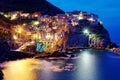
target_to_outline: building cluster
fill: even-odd
[[[41,13],[40,12],[30,13],[26,13],[22,11],[14,11],[12,12],[0,12],[0,14],[7,18],[11,20],[18,20],[31,19],[37,19],[38,16],[41,16]]]
[[[10,38],[11,34],[9,30],[9,29],[6,28],[1,25],[0,26],[0,39],[6,39],[7,40],[11,38],[11,36]]]
[[[20,21],[24,20],[25,21],[21,24],[14,25],[11,27],[11,31],[13,39],[16,43],[21,41],[24,46],[25,47],[21,46],[23,47],[18,50],[23,50],[30,45],[35,44],[36,46],[36,50],[41,52],[45,51],[46,52],[53,52],[58,50],[62,51],[67,48],[65,47],[67,46],[66,44],[70,33],[74,33],[78,31],[79,29],[75,27],[78,26],[80,27],[80,20],[87,20],[89,21],[91,25],[98,25],[100,21],[99,20],[97,16],[93,14],[91,14],[84,12],[77,11],[65,13],[66,14],[59,14],[55,16],[42,15],[40,12],[30,13],[25,13],[21,11],[18,11],[14,12],[10,12],[6,13],[0,12],[0,14],[9,19],[12,21]],[[31,20],[28,22],[26,21]]]

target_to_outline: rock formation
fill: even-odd
[[[111,42],[108,31],[104,28],[102,24],[97,15],[91,13],[83,12],[75,11],[70,13],[74,14],[72,15],[77,15],[79,14],[80,19],[76,19],[76,18],[71,19],[72,22],[70,23],[74,22],[78,22],[78,24],[73,27],[75,28],[71,27],[73,28],[69,31],[71,31],[68,38],[67,45],[67,46],[72,47],[89,47],[93,48],[102,49],[106,48],[107,46],[111,44]],[[82,18],[81,16],[82,14]]]
[[[0,62],[1,62],[5,60],[6,60],[6,57],[7,59],[10,51],[10,47],[7,42],[8,41],[2,40],[0,40]]]

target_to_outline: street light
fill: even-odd
[[[87,42],[87,48],[89,46],[90,42],[90,33],[88,29],[84,29],[83,32],[86,37],[88,41]]]
[[[83,32],[83,33],[88,35],[89,33],[88,29],[84,29]]]
[[[39,25],[39,21],[35,21],[34,24],[35,25]]]
[[[42,37],[38,34],[33,34],[33,38],[36,40],[38,40]]]
[[[14,14],[11,16],[11,20],[15,20],[17,18],[17,14],[18,13]]]
[[[94,22],[96,20],[92,17],[88,19],[89,21]]]
[[[50,33],[49,35],[48,33],[45,37],[47,37],[45,38],[49,40],[51,37]]]
[[[80,13],[78,17],[78,20],[80,20],[84,19],[83,14],[84,13]]]
[[[18,33],[21,33],[22,32],[22,28],[18,28]]]
[[[55,37],[49,33],[45,36],[47,40],[51,40]]]
[[[16,35],[13,35],[13,39],[16,40],[18,39]]]
[[[5,14],[4,15],[5,18],[9,18],[9,15]]]

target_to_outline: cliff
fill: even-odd
[[[93,25],[92,25],[90,21],[86,20],[79,20],[79,24],[76,26],[75,27],[75,31],[71,32],[68,38],[68,42],[67,43],[69,47],[89,47],[93,48],[102,49],[106,48],[107,46],[111,44],[111,42],[108,31],[104,28],[102,24],[99,23],[101,22],[97,22],[97,24]],[[84,32],[87,30],[89,32]]]
[[[78,24],[74,26],[75,27],[70,30],[71,31],[70,34],[68,38],[67,45],[69,47],[89,47],[97,49],[103,49],[107,47],[111,44],[111,42],[108,31],[105,28],[102,23],[99,19],[97,15],[91,13],[76,11],[72,12],[73,15],[79,15],[77,20],[77,18],[74,18],[71,20],[73,24],[73,21],[75,25],[75,22],[78,22]]]
[[[7,25],[0,26],[0,28],[2,28],[0,32],[1,33],[0,38],[3,39],[11,40],[10,46],[14,49],[18,48],[17,50],[26,52],[30,52],[41,51],[41,49],[39,48],[43,47],[42,52],[44,51],[47,52],[51,52],[51,53],[58,50],[61,51],[72,48],[87,48],[89,47],[97,49],[103,49],[110,45],[111,43],[111,42],[108,31],[103,27],[103,25],[99,19],[97,15],[85,12],[79,11],[74,11],[72,12],[63,14],[59,14],[55,16],[44,16],[44,15],[36,17],[35,21],[34,23],[32,18],[27,18],[31,15],[34,15],[32,13],[25,17],[24,20],[25,21],[28,20],[30,21],[28,22],[21,23],[23,20],[18,21],[21,17],[20,15],[19,18],[16,18],[16,21],[20,22],[16,24],[13,23],[9,30],[7,27]],[[0,17],[3,19],[0,19],[2,22],[7,24],[11,22],[13,21],[11,20],[3,18],[5,17]],[[43,46],[39,46],[42,44],[43,44]],[[23,45],[24,47],[20,46]],[[37,24],[35,23],[36,21],[37,23]],[[36,33],[33,32],[37,31],[36,32]],[[21,44],[19,44],[20,41]],[[41,44],[38,43],[40,42]],[[45,44],[48,43],[50,44]],[[23,24],[25,23],[25,25]],[[17,41],[18,43],[16,43]],[[27,35],[24,35],[25,34]],[[34,42],[31,42],[32,41]],[[27,44],[24,44],[25,43]]]
[[[1,0],[0,3],[0,11],[4,12],[2,17],[0,14],[0,38],[1,39],[10,40],[14,43],[11,43],[12,47],[15,42],[15,47],[16,45],[15,41],[16,42],[21,42],[21,45],[18,46],[25,45],[24,49],[22,49],[23,51],[27,51],[31,52],[32,45],[39,47],[39,46],[36,45],[36,40],[37,41],[41,42],[45,47],[44,51],[46,52],[48,51],[53,52],[57,50],[63,51],[64,49],[75,48],[84,48],[89,47],[93,48],[102,49],[106,48],[111,43],[108,31],[103,27],[103,25],[99,19],[97,15],[85,12],[80,11],[76,11],[65,13],[60,9],[51,4],[45,0]],[[15,25],[14,20],[8,18],[8,19],[4,17],[7,13],[11,18],[13,17],[18,23],[17,22]],[[34,20],[33,18],[35,12],[36,13],[37,15],[37,17],[35,16]],[[42,15],[37,14],[36,11],[42,13]],[[24,43],[26,43],[30,45],[30,48],[29,46],[24,44]],[[17,11],[19,12],[11,12],[12,11]],[[35,42],[33,45],[32,41],[34,41]],[[11,15],[14,13],[15,16]],[[47,14],[50,16],[45,16]],[[20,50],[21,52],[21,48],[17,50]],[[24,23],[20,23],[24,21]],[[40,37],[42,38],[40,41]],[[23,13],[20,12],[23,11]],[[26,21],[30,20],[29,21],[29,22]],[[48,43],[50,44],[45,44]],[[26,11],[26,15],[25,13]],[[25,26],[24,24],[25,22]],[[36,36],[37,34],[37,38]]]

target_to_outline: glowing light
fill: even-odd
[[[92,80],[97,78],[97,76],[95,76],[98,70],[96,69],[99,68],[95,66],[97,66],[97,57],[96,59],[95,54],[90,54],[94,52],[88,51],[85,51],[81,52],[81,58],[77,61],[79,61],[78,64],[79,66],[80,64],[79,69],[82,73],[77,72],[79,73],[77,74],[80,74],[80,79],[83,80],[87,80],[91,79]],[[88,66],[89,66],[89,67],[88,68]]]
[[[83,33],[85,34],[89,34],[89,33],[88,29],[84,29]]]
[[[94,21],[95,21],[93,17],[89,18],[88,20],[93,22]]]
[[[83,14],[81,12],[78,17],[78,20],[80,20],[84,19]]]
[[[35,42],[36,41],[31,41],[31,44],[34,44]]]
[[[11,20],[15,20],[17,18],[17,14],[14,14],[11,16]]]
[[[39,25],[39,21],[35,21],[34,24],[35,25]]]
[[[102,23],[104,22],[100,21],[99,20],[100,24],[104,24]]]
[[[78,25],[78,23],[76,22],[72,22],[73,27],[74,26]]]
[[[22,28],[18,28],[18,31],[16,32],[21,33],[22,32]]]
[[[6,14],[4,14],[4,17],[8,18],[10,17]]]
[[[49,32],[46,36],[47,41],[48,40],[52,40],[53,38],[53,34],[52,36]]]
[[[8,67],[4,70],[2,71],[5,73],[4,80],[36,80],[36,74],[31,70],[38,68],[34,66],[31,66],[31,64],[38,64],[37,62],[38,62],[37,60],[29,59],[28,60],[24,60],[13,62],[7,62],[9,63],[5,64],[5,67]],[[39,60],[39,65],[40,64],[42,64],[40,62]]]
[[[29,13],[22,13],[21,16],[27,17],[28,15],[29,17]]]
[[[79,16],[78,19],[80,20],[85,19],[81,16]]]
[[[36,15],[35,13],[35,17],[38,17],[37,13]]]
[[[38,35],[37,37],[37,34],[34,34],[33,37],[35,39],[37,39]]]
[[[13,35],[13,39],[17,40],[18,39],[16,35]]]
[[[26,26],[26,23],[24,23],[23,26]]]
[[[50,39],[51,35],[50,37],[50,34],[47,34],[46,37],[46,39]]]
[[[42,37],[38,34],[34,34],[33,37],[33,39],[40,39]]]

